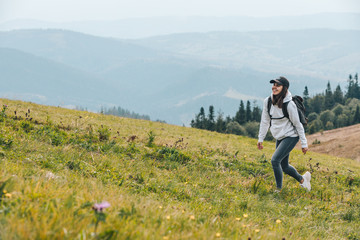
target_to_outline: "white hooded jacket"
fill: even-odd
[[[283,117],[284,115],[282,109],[277,106],[271,105],[270,114],[273,119],[271,119],[268,112],[268,99],[269,97],[264,100],[264,102],[259,132],[258,141],[263,142],[269,128],[273,136],[277,140],[281,140],[287,137],[295,137],[299,136],[300,138],[302,148],[306,148],[308,147],[304,129],[302,124],[300,121],[297,108],[295,104],[292,100],[292,94],[288,91],[284,99],[284,102],[289,102],[287,109],[289,114],[289,118]],[[283,118],[281,119],[274,119],[275,118]],[[271,120],[271,126],[269,125]],[[271,94],[271,98],[273,97]]]

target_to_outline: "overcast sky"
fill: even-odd
[[[17,19],[34,19],[61,22],[65,21],[82,20],[112,20],[139,17],[162,16],[254,16],[258,17],[269,16],[299,15],[328,12],[345,12],[360,13],[360,0],[143,0],[142,0],[0,0],[0,22]]]

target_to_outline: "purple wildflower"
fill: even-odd
[[[100,203],[96,203],[93,205],[93,209],[97,212],[100,212],[104,209],[110,207],[110,204],[106,201],[104,201]]]

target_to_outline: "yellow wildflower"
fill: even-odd
[[[236,218],[236,221],[240,221],[240,218]]]
[[[191,215],[190,218],[191,220],[195,220],[195,216],[193,215]]]
[[[248,217],[248,214],[243,214],[243,217],[246,218]]]
[[[282,221],[278,219],[276,221],[277,224],[280,224]]]
[[[8,193],[7,194],[6,192],[5,197],[11,198],[12,194]]]
[[[216,237],[221,237],[221,234],[220,233],[216,233]]]
[[[259,229],[255,229],[256,234],[257,233],[261,231]]]
[[[166,219],[169,220],[172,218],[168,215],[167,217],[166,215]]]

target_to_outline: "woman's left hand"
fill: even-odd
[[[306,148],[302,148],[302,151],[305,155],[308,150],[307,146]]]

